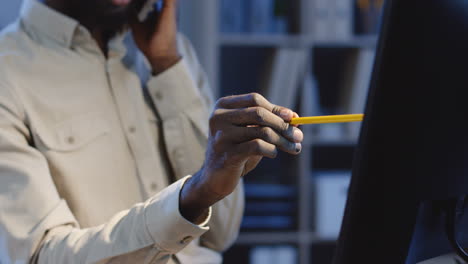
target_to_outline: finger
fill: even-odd
[[[291,126],[282,119],[276,115],[264,108],[260,107],[249,107],[251,108],[235,109],[219,109],[215,111],[213,119],[214,123],[227,123],[232,125],[241,126],[257,126],[270,127],[285,137],[289,140],[294,142],[298,141],[298,142],[302,141],[302,132],[298,132],[293,126]]]
[[[255,156],[259,156],[271,158],[276,158],[276,157],[278,153],[276,146],[263,140],[259,139],[256,139],[251,141],[240,144],[236,147],[236,151],[239,155],[241,157],[244,159],[248,159],[250,157]]]
[[[249,93],[251,94],[238,95],[228,96],[220,99],[217,103],[220,108],[234,109],[239,108],[244,108],[258,106],[262,106],[266,108],[271,111],[272,107],[270,103],[261,95],[257,93]]]
[[[228,133],[226,133],[223,139],[227,142],[231,143],[239,144],[257,139],[260,139],[264,141],[274,145],[283,151],[292,154],[297,154],[301,152],[302,147],[300,142],[293,142],[280,135],[279,133],[268,127],[232,127]]]
[[[222,98],[218,101],[217,106],[219,108],[234,109],[239,108],[258,107],[262,107],[268,110],[276,115],[281,117],[285,121],[289,123],[293,116],[293,111],[284,107],[278,106],[271,103],[265,98],[261,95],[257,93],[252,93],[250,94],[240,95],[234,96],[230,96]]]

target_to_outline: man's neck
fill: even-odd
[[[94,39],[105,56],[107,56],[108,47],[108,43],[110,39],[110,36],[107,36],[103,31],[99,29],[98,25],[94,24],[93,22],[86,19],[77,15],[73,10],[73,8],[69,5],[67,0],[39,0],[46,5],[55,10],[76,20],[82,25],[88,29]]]

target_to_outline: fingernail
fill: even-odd
[[[293,137],[294,141],[297,142],[302,142],[303,138],[303,134],[302,131],[296,128],[294,128]]]
[[[280,111],[280,116],[284,119],[290,119],[291,115],[291,111],[286,109],[284,109]]]
[[[300,153],[302,149],[302,145],[303,144],[299,143],[294,144],[297,146],[295,147],[296,153]]]

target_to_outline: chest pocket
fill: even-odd
[[[42,123],[34,125],[33,131],[36,147],[41,150],[43,148],[60,152],[73,152],[78,150],[93,142],[99,138],[104,136],[110,132],[110,127],[108,122],[104,118],[102,114],[96,113],[89,113],[70,118],[67,120],[51,126],[45,127]]]

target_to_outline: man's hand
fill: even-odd
[[[249,94],[247,95],[225,97],[219,100],[210,119],[210,134],[205,162],[203,167],[200,171],[187,181],[182,190],[180,200],[180,211],[185,218],[196,223],[201,222],[209,207],[233,192],[238,184],[241,178],[255,168],[263,157],[276,158],[278,149],[295,155],[301,153],[303,134],[297,127],[288,125],[292,118],[298,116],[293,111],[272,104],[259,94]]]
[[[166,70],[178,62],[181,58],[177,48],[177,23],[176,19],[177,7],[177,0],[164,0],[163,8],[158,14],[150,16],[147,20],[142,23],[138,21],[136,13],[131,21],[131,28],[135,42],[150,63],[152,67],[153,74],[158,74]]]

